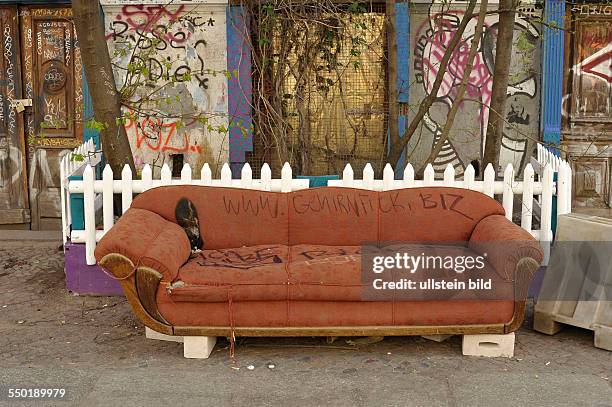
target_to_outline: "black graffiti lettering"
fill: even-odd
[[[228,215],[232,213],[237,216],[244,213],[248,215],[257,216],[260,212],[267,211],[271,218],[277,218],[279,215],[279,208],[278,199],[276,199],[271,203],[269,197],[259,197],[259,199],[250,199],[243,195],[237,200],[224,196],[223,199],[225,210]]]
[[[262,248],[250,253],[241,253],[236,250],[223,250],[207,251],[200,253],[200,259],[196,263],[202,267],[219,267],[246,270],[257,267],[275,264],[283,264],[283,259],[277,254],[279,249],[276,245]]]
[[[437,208],[438,204],[434,201],[430,198],[432,198],[432,194],[422,194],[422,193],[418,196],[420,196],[422,203],[424,209],[432,209]]]
[[[338,207],[348,214],[349,212],[350,214],[350,209],[346,207],[342,201],[344,200],[344,196],[340,195],[335,199],[337,199],[337,203]]]
[[[454,199],[449,208],[449,210],[457,213],[467,218],[468,219],[473,220],[473,218],[465,213],[461,211],[457,208],[456,207],[464,198],[463,196],[455,194],[441,194],[441,198],[442,202],[446,202],[445,197],[450,197],[454,198]],[[446,203],[444,203],[445,207],[446,209]]]
[[[127,23],[122,21],[115,21],[111,22],[110,27],[111,34],[113,41],[117,40],[118,39],[125,39],[124,34],[128,31],[129,27]]]
[[[399,195],[400,195],[399,191],[395,191],[390,194],[381,195],[379,199],[379,204],[381,212],[388,213],[392,211],[397,213],[405,210],[405,206],[399,203]],[[387,201],[386,197],[391,205],[385,206],[383,200]],[[410,209],[410,205],[408,203],[408,209]]]

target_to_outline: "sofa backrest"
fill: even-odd
[[[380,192],[380,214],[379,241],[438,242],[464,242],[469,240],[473,230],[481,219],[491,215],[504,215],[505,211],[499,202],[481,193],[463,189],[443,187],[427,187]]]
[[[149,190],[133,199],[132,207],[150,210],[157,213],[169,221],[176,222],[175,213],[176,206],[180,199],[186,198],[192,201],[197,209],[201,233],[205,242],[205,249],[231,248],[269,244],[287,244],[288,238],[288,219],[287,198],[285,194],[242,189],[198,186],[173,186],[156,188]]]
[[[335,187],[327,187],[298,191],[288,194],[289,208],[289,244],[352,245],[357,246],[367,242],[376,242],[378,238],[378,193],[373,191]]]
[[[175,209],[179,199],[186,198],[193,202],[198,212],[201,232],[207,249],[230,248],[268,244],[283,244],[360,245],[367,242],[384,241],[467,241],[478,222],[489,215],[504,214],[504,209],[498,202],[480,193],[462,189],[441,187],[417,188],[380,192],[348,188],[330,187],[297,191],[290,193],[279,193],[230,188],[193,186],[170,186],[151,189],[135,198],[131,207],[153,211],[171,222],[176,222]]]

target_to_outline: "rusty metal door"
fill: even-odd
[[[0,38],[2,46],[0,61],[0,228],[28,228],[30,220],[30,216],[28,196],[23,112],[22,93],[23,89],[22,85],[20,63],[20,45],[18,15],[18,9],[14,6],[0,6]]]
[[[72,19],[72,10],[68,7],[32,7],[19,8],[22,52],[21,51],[24,91],[24,97],[32,100],[32,106],[25,108],[25,127],[28,168],[28,182],[31,212],[31,229],[59,229],[61,222],[59,163],[62,157],[82,142],[83,117],[82,63]]]

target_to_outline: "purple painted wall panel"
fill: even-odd
[[[84,295],[116,296],[123,295],[123,292],[119,282],[104,272],[100,266],[88,266],[86,263],[85,248],[85,244],[75,244],[68,242],[65,246],[65,269],[67,289],[75,294]]]
[[[228,71],[232,74],[228,84],[228,109],[231,124],[230,131],[230,160],[232,171],[235,177],[240,175],[240,171],[245,160],[246,152],[251,152],[253,148],[251,106],[252,94],[251,71],[251,51],[248,39],[250,35],[248,19],[244,10],[241,6],[228,7],[227,20]]]

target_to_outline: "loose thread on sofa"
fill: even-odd
[[[235,333],[235,327],[233,311],[232,290],[231,285],[228,291],[228,314],[230,326],[230,357],[233,365],[236,363],[235,354],[235,340],[236,342]]]

